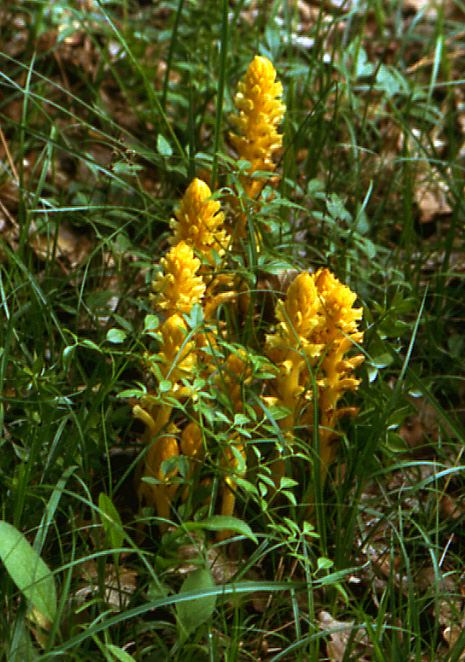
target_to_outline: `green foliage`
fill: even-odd
[[[124,538],[123,525],[119,514],[111,500],[104,492],[99,494],[98,505],[101,512],[101,517],[103,528],[104,528],[106,541],[110,548],[117,549],[122,546]]]
[[[134,662],[134,658],[125,651],[119,647],[112,644],[106,644],[105,649],[114,657],[112,658],[120,662]]]
[[[30,604],[36,611],[35,617],[40,622],[43,618],[53,621],[56,615],[57,607],[57,599],[56,588],[53,575],[45,563],[23,535],[16,528],[4,521],[0,521],[0,556],[10,576],[18,588],[24,595]]]
[[[176,608],[181,640],[185,638],[195,631],[206,622],[210,620],[215,610],[217,596],[213,595],[200,596],[186,601],[181,601],[176,604]],[[180,597],[184,593],[192,591],[201,591],[215,586],[214,580],[209,569],[205,568],[198,568],[189,574],[184,581],[179,592]]]

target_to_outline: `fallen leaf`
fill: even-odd
[[[43,260],[49,260],[53,257],[57,260],[64,260],[73,269],[84,262],[90,255],[92,248],[92,243],[88,237],[77,233],[74,229],[66,225],[61,224],[56,235],[52,232],[49,234],[41,234],[36,230],[31,234],[30,245],[38,257]]]
[[[137,587],[137,571],[121,566],[117,568],[112,564],[105,564],[105,571],[104,588],[105,586],[104,600],[108,607],[115,612],[120,612],[128,606],[129,602]],[[78,606],[83,605],[89,596],[93,595],[99,592],[98,570],[96,563],[92,560],[82,566],[81,580],[86,582],[86,584],[74,592],[73,596]]]
[[[356,659],[360,662],[371,662],[372,657],[369,651],[367,651],[368,639],[364,631],[364,625],[356,625],[353,621],[349,622],[343,622],[335,619],[326,611],[321,611],[318,616],[319,623],[322,630],[328,633],[329,639],[326,649],[330,662],[340,662],[347,659]],[[348,656],[346,650],[348,645],[350,645],[349,655]],[[356,658],[353,657],[356,650]],[[365,656],[366,652],[369,655]]]

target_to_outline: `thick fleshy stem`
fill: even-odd
[[[241,477],[245,474],[246,460],[246,453],[244,444],[234,440],[226,449],[223,458],[222,464],[226,470]],[[221,516],[229,517],[233,515],[235,506],[237,481],[229,474],[224,477],[224,485],[222,491]],[[227,539],[232,535],[229,530],[224,529],[218,533],[217,537],[220,542]],[[237,454],[241,458],[239,461]]]

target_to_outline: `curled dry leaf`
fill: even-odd
[[[59,228],[55,241],[55,236],[39,235],[36,231],[31,237],[30,243],[33,250],[40,259],[49,260],[53,255],[56,260],[65,260],[70,267],[74,268],[85,261],[90,255],[92,248],[92,242],[85,236],[77,234],[71,227],[62,224]]]
[[[178,547],[179,563],[173,566],[172,574],[187,575],[199,568],[199,561],[206,557],[211,574],[216,584],[224,584],[230,581],[237,571],[237,564],[229,559],[214,546],[210,547],[206,549],[203,541],[196,537],[195,542]]]
[[[444,216],[452,213],[452,209],[447,200],[447,193],[444,182],[435,177],[432,179],[425,173],[418,173],[414,196],[420,212],[420,222],[424,224],[430,223],[440,216]]]
[[[136,582],[137,574],[135,570],[122,566],[117,568],[112,564],[106,564],[105,569],[105,578],[104,582],[105,590],[104,598],[105,602],[110,609],[115,612],[119,612],[127,607],[136,589]],[[73,597],[79,606],[84,604],[87,598],[99,592],[98,568],[93,560],[83,564],[81,579],[86,583],[74,593]]]
[[[344,622],[336,620],[327,611],[321,611],[318,616],[320,629],[328,633],[329,639],[327,646],[327,655],[330,662],[342,662],[343,659],[356,659],[360,662],[371,662],[372,657],[367,636],[364,631],[363,625],[356,625],[353,621],[349,622]],[[349,657],[346,653],[346,649],[349,644],[350,646]]]

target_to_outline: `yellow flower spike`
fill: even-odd
[[[174,232],[169,242],[173,244],[183,241],[190,245],[197,254],[210,265],[214,265],[214,258],[212,250],[221,256],[225,251],[227,241],[226,232],[222,227],[224,220],[224,215],[220,210],[221,206],[218,201],[211,199],[212,192],[207,184],[201,180],[196,178],[192,182],[187,189],[182,199],[179,207],[175,212],[175,218],[170,221],[170,226]]]
[[[310,339],[311,335],[324,324],[324,317],[322,316],[321,305],[313,276],[307,272],[303,272],[297,276],[288,288],[284,305],[279,306],[277,310],[277,317],[286,327],[288,334],[290,338],[297,336],[304,339]]]
[[[163,472],[162,465],[164,461],[179,455],[179,448],[177,439],[173,434],[176,430],[175,426],[171,426],[170,434],[166,434],[157,438],[149,449],[145,457],[143,477],[150,477],[158,479],[161,482],[157,484],[151,484],[141,481],[139,486],[138,493],[139,503],[142,505],[155,508],[158,517],[168,521],[160,523],[160,527],[162,531],[166,530],[170,516],[170,511],[171,503],[175,496],[178,486],[177,484],[169,484],[169,480],[177,474],[178,470],[174,469],[165,476]]]
[[[360,355],[344,360],[344,356],[355,344],[359,344],[363,338],[363,333],[357,330],[357,322],[362,316],[362,309],[352,308],[357,296],[346,286],[341,283],[326,269],[322,269],[315,274],[315,282],[322,301],[326,322],[319,334],[319,339],[327,345],[327,350],[322,361],[322,371],[324,375],[324,385],[322,385],[322,409],[326,410],[335,409],[338,400],[347,389],[354,390],[358,385],[359,381],[349,375],[353,369],[363,361],[364,356]]]
[[[152,284],[155,294],[150,296],[155,308],[165,311],[169,315],[176,313],[189,313],[194,305],[200,302],[205,291],[205,285],[201,276],[196,275],[201,265],[200,260],[194,256],[192,248],[182,240],[170,250],[160,262],[165,274],[158,274]]]
[[[282,144],[282,135],[277,133],[277,128],[285,112],[285,107],[280,100],[282,93],[282,84],[276,80],[276,72],[271,62],[266,57],[256,56],[248,68],[244,78],[238,85],[238,90],[234,102],[239,112],[239,116],[232,116],[231,120],[239,129],[241,136],[230,134],[231,143],[238,153],[240,159],[244,159],[250,162],[251,166],[248,174],[249,178],[258,170],[273,172],[275,168],[273,156]],[[264,184],[259,180],[248,179],[244,184],[246,194],[250,197],[255,197],[260,191]]]
[[[303,273],[296,277],[288,289],[284,302],[278,302],[276,313],[279,322],[275,333],[267,336],[265,346],[267,356],[274,362],[278,369],[275,379],[270,384],[273,392],[281,403],[293,412],[278,422],[282,430],[291,430],[297,425],[311,427],[313,423],[313,394],[310,385],[310,370],[314,369],[318,392],[318,407],[320,412],[319,431],[320,453],[323,477],[331,463],[335,459],[337,434],[334,430],[337,422],[344,414],[357,412],[354,408],[337,409],[338,402],[347,390],[355,390],[360,382],[351,373],[364,360],[361,355],[344,360],[345,354],[363,339],[363,333],[357,330],[357,321],[362,317],[362,309],[352,308],[357,296],[326,269],[321,269],[315,274]],[[276,457],[277,466],[280,460]]]
[[[276,333],[267,335],[265,345],[266,356],[277,366],[278,371],[272,387],[281,403],[293,413],[281,420],[280,425],[283,429],[292,428],[300,417],[303,410],[314,397],[309,387],[310,379],[309,367],[315,366],[320,358],[324,349],[324,345],[315,341],[322,326],[325,322],[321,303],[314,281],[314,276],[304,272],[297,276],[288,288],[285,301],[277,303],[276,316],[279,321]]]
[[[322,478],[326,475],[328,468],[335,459],[337,450],[335,426],[340,418],[347,413],[356,413],[355,409],[348,408],[337,410],[337,403],[347,390],[355,390],[360,382],[350,374],[365,359],[361,354],[345,360],[344,355],[363,339],[363,333],[357,330],[357,322],[362,316],[362,309],[356,309],[352,307],[356,299],[356,294],[343,284],[327,269],[321,269],[315,275],[315,281],[322,304],[326,322],[319,333],[319,340],[325,344],[327,348],[321,363],[321,379],[319,383],[319,402],[320,418],[319,435]]]
[[[349,335],[357,332],[357,321],[361,319],[363,312],[361,308],[357,309],[352,308],[357,296],[350,288],[343,284],[327,269],[320,269],[315,275],[315,284],[324,306],[324,310],[326,318],[329,323],[325,328],[326,333],[330,335],[335,326],[342,334]]]

